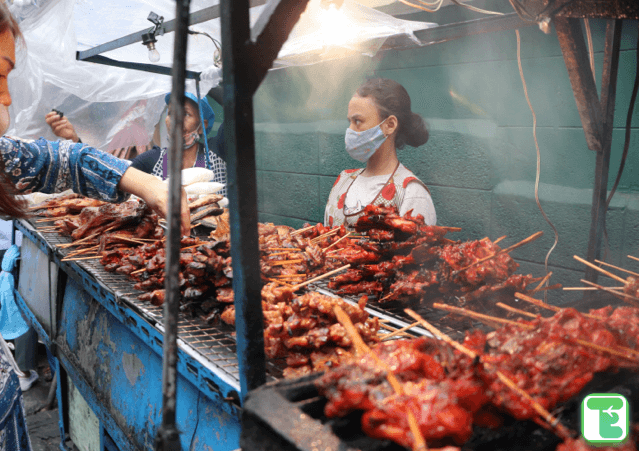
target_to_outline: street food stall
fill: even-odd
[[[638,20],[639,12],[631,2],[589,5],[585,2],[514,2],[516,13],[433,28],[414,33],[423,44],[534,25],[555,25],[588,145],[597,155],[589,246],[582,250],[586,279],[601,297],[621,310],[580,313],[534,299],[548,290],[549,274],[537,276],[520,271],[508,253],[541,237],[537,232],[503,248],[497,245],[504,238],[455,240],[456,225],[428,226],[418,217],[400,217],[390,209],[370,209],[355,231],[321,226],[291,227],[258,223],[253,97],[307,2],[290,0],[269,3],[253,28],[249,28],[248,2],[221,2],[225,130],[228,147],[228,183],[230,240],[221,236],[179,237],[177,216],[168,217],[169,233],[164,239],[157,219],[133,202],[117,211],[106,204],[91,207],[97,216],[112,215],[99,223],[84,210],[68,210],[79,199],[60,199],[38,209],[38,219],[14,222],[24,237],[17,301],[55,357],[62,438],[89,449],[152,449],[170,415],[179,432],[179,447],[186,449],[421,449],[425,446],[539,450],[581,445],[574,440],[581,389],[604,391],[619,388],[634,404],[638,398],[637,281],[596,266],[604,233],[610,150],[622,19]],[[577,17],[607,18],[603,86],[600,96],[588,72],[586,48]],[[185,55],[176,50],[177,84],[184,94]],[[617,292],[595,282],[603,271],[623,285]],[[422,416],[416,413],[434,396],[444,401]],[[407,355],[420,367],[403,367],[390,356]],[[175,23],[176,41],[185,28],[188,7]],[[173,169],[171,191],[179,197],[179,170]],[[65,207],[62,220],[46,212]],[[539,378],[530,386],[521,371]],[[396,40],[397,49],[411,47],[405,40]],[[580,324],[574,337],[566,324]],[[173,364],[173,384],[165,382]],[[436,415],[447,411],[448,423]],[[384,398],[388,408],[373,401]]]

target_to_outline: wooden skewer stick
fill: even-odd
[[[548,282],[548,281],[552,275],[552,271],[550,272],[549,272],[545,275],[537,286],[537,287],[532,290],[531,293],[534,293],[538,291],[542,288],[544,284]]]
[[[287,287],[291,287],[294,286],[284,281],[276,279],[271,278],[267,278],[267,280],[280,284]]]
[[[294,259],[290,260],[283,260],[271,262],[269,262],[270,267],[271,266],[283,266],[300,263],[304,261],[304,259]]]
[[[299,251],[294,251],[278,252],[270,254],[268,254],[268,257],[283,255],[286,255],[292,253],[301,252],[301,250],[297,250]]]
[[[558,418],[556,418],[526,392],[519,387],[509,378],[500,371],[492,364],[483,362],[484,367],[495,369],[497,377],[508,387],[517,393],[522,397],[527,400],[534,409],[547,423],[553,427],[558,436],[564,439],[571,437],[570,431],[561,424]],[[424,327],[436,336],[466,355],[473,359],[477,357],[476,353],[451,339],[418,315],[410,309],[406,309],[405,312],[418,321]]]
[[[574,259],[598,271],[607,276],[624,284],[628,281],[614,274],[607,271],[592,263],[587,261],[576,255],[574,255]]]
[[[298,289],[311,283],[322,279],[330,276],[334,274],[342,271],[346,269],[350,268],[350,264],[348,264],[324,274],[308,280],[304,282],[294,286],[294,291],[297,291]]]
[[[639,277],[639,273],[633,272],[602,261],[595,259],[595,261],[596,263],[610,267],[626,273]]]
[[[113,226],[111,227],[106,229],[102,231],[98,232],[76,241],[58,246],[58,248],[65,248],[75,246],[79,244],[87,241],[101,234],[103,234],[117,227],[118,226]]]
[[[314,228],[316,226],[309,226],[304,228],[296,230],[290,233],[289,235],[292,236],[302,233],[303,233]]]
[[[499,324],[507,324],[526,329],[534,329],[536,326],[522,322],[517,322],[481,314],[461,308],[440,304],[433,304],[434,307],[460,314],[461,315],[475,318],[489,325],[492,323]],[[573,342],[596,350],[627,359],[635,362],[639,360],[639,352],[633,350],[629,348],[618,346],[615,348],[611,348],[605,347],[589,342],[585,340],[568,338],[567,341]],[[635,356],[630,356],[626,353],[629,352],[635,354]],[[600,320],[602,318],[595,318]]]
[[[387,380],[397,394],[402,395],[404,391],[402,386],[390,367],[366,345],[352,323],[349,316],[338,306],[334,306],[334,312],[341,325],[345,328],[355,347],[356,353],[362,356],[366,355],[370,355],[375,361],[386,373]],[[413,413],[407,407],[406,412],[408,419],[410,429],[413,435],[414,443],[412,450],[416,451],[426,451],[428,448]]]
[[[79,255],[86,253],[90,251],[94,251],[99,248],[99,245],[95,245],[97,246],[92,246],[87,248],[79,249],[75,251],[73,251],[66,255],[65,258],[66,258]]]
[[[498,243],[507,237],[507,235],[503,235],[505,236],[502,236],[498,238],[494,241],[493,240],[492,244],[496,244]]]
[[[352,234],[352,232],[347,233],[347,234],[340,238],[330,245],[323,249],[324,252],[335,245],[340,242],[346,238],[351,236]]]
[[[627,255],[627,257],[634,260],[639,261],[639,258],[629,255]]]
[[[559,307],[548,304],[542,301],[526,295],[518,292],[515,293],[515,298],[519,299],[537,306],[542,308],[556,312],[562,311],[563,310]]]
[[[517,248],[536,240],[543,235],[543,231],[539,231],[525,239],[509,247],[502,249],[490,256],[481,259],[471,264],[464,268],[458,270],[453,273],[455,275],[479,264],[505,253],[508,253]]]
[[[441,226],[440,226],[433,226],[439,229],[448,231],[453,232],[457,232],[462,230],[462,228],[460,227]]]
[[[516,298],[532,304],[542,308],[556,312],[561,312],[563,309],[559,307],[548,304],[542,301],[521,293],[516,292],[515,295]],[[589,318],[596,319],[600,319],[600,317],[586,313],[580,313]]]
[[[469,310],[444,304],[434,303],[432,307],[436,308],[476,319],[495,328],[495,324],[500,325],[512,325],[519,327],[533,328],[534,326],[526,324],[482,314]]]
[[[127,241],[139,244],[146,244],[142,241],[137,240],[139,239],[135,239],[119,235],[113,235],[112,238],[116,238],[125,241]]]
[[[561,283],[557,283],[546,287],[538,288],[540,289],[535,289],[535,293],[543,291],[558,289],[562,288],[562,284]]]
[[[600,290],[608,292],[628,303],[634,306],[639,308],[639,298],[630,295],[623,292],[620,292],[608,289],[608,288],[586,280],[581,278],[580,282],[596,287]]]
[[[496,305],[510,312],[533,318],[537,318],[539,316],[532,313],[519,309],[515,308],[501,302],[497,302]]]
[[[283,247],[279,248],[275,247],[277,248],[266,248],[261,250],[266,251],[278,251],[297,252],[303,252],[303,250],[298,248],[285,248]],[[272,255],[274,254],[269,254]]]
[[[590,291],[599,290],[599,288],[595,287],[563,287],[564,292],[565,291]],[[611,290],[622,290],[626,287],[605,287]]]
[[[60,260],[63,261],[76,261],[85,260],[102,258],[102,256],[98,255],[94,256],[84,257],[77,258],[73,257],[74,258],[67,258]]]
[[[383,336],[381,341],[385,341],[391,338],[401,334],[404,335],[411,335],[404,333],[408,330],[420,324],[419,323],[418,321],[409,325]]]
[[[130,273],[129,275],[133,275],[141,273],[147,270],[147,268],[145,267],[142,268],[137,270]]]
[[[339,232],[339,228],[335,228],[309,241],[312,243],[315,243],[319,241],[324,238],[334,235]]]

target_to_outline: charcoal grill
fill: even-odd
[[[70,243],[71,239],[54,232],[46,232],[37,230],[40,223],[21,221],[18,226],[19,230],[39,240],[42,246],[47,246],[53,254],[56,261],[68,271],[86,282],[88,274],[98,287],[97,291],[98,299],[107,304],[110,297],[119,307],[129,309],[142,318],[158,332],[163,335],[164,309],[137,298],[145,292],[134,289],[131,280],[126,276],[105,271],[103,265],[99,263],[99,259],[94,259],[65,262],[61,260],[71,253],[73,248],[59,249],[59,245]],[[180,313],[178,327],[179,346],[186,354],[203,363],[230,385],[228,396],[236,396],[231,390],[240,392],[239,373],[234,329],[222,322],[211,324],[198,317],[191,317],[184,313]],[[370,314],[386,321],[390,328],[402,328],[409,325],[413,320],[406,321],[407,316],[387,312],[378,307],[369,305],[366,309]],[[281,380],[283,371],[286,367],[284,359],[266,359],[267,381]],[[356,304],[356,298],[339,296],[322,284],[315,283],[309,288],[327,295],[339,297],[352,304]],[[417,336],[430,334],[422,328],[411,328],[408,333]],[[435,318],[439,311],[432,311],[432,316],[424,317],[436,324]],[[464,332],[444,328],[455,337]]]
[[[387,440],[378,440],[366,436],[361,432],[360,421],[362,414],[355,412],[343,418],[329,419],[322,414],[327,399],[320,397],[314,383],[321,375],[316,374],[293,380],[270,383],[251,392],[245,402],[243,413],[243,429],[240,443],[243,449],[258,451],[357,451],[407,451],[404,447]],[[470,440],[462,446],[462,451],[554,451],[561,440],[551,432],[530,421],[517,421],[507,416],[500,430],[492,430],[476,427]],[[624,395],[634,407],[639,405],[639,373],[625,370],[615,374],[597,374],[582,392],[555,410],[556,417],[572,431],[580,431],[580,405],[586,395],[593,393],[618,393]],[[632,421],[639,422],[639,409],[634,408]]]

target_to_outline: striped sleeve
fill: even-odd
[[[76,144],[70,141],[48,141],[42,138],[36,141],[14,139],[5,136],[0,139],[0,151],[4,165],[4,170],[20,192],[26,194],[33,192],[53,193],[71,189],[75,192],[89,197],[112,202],[120,202],[128,199],[128,194],[118,189],[120,179],[131,163],[81,143]]]

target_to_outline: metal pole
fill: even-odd
[[[174,45],[173,78],[170,106],[171,112],[171,143],[168,155],[169,161],[169,201],[168,232],[166,248],[165,284],[166,296],[164,307],[163,382],[163,407],[162,422],[156,437],[155,449],[159,451],[180,451],[179,433],[176,423],[177,367],[177,337],[180,294],[179,287],[179,265],[181,233],[181,176],[183,149],[183,121],[184,115],[186,63],[190,0],[176,0],[176,28]]]
[[[224,95],[225,137],[227,149],[227,189],[229,200],[231,235],[231,251],[233,271],[233,285],[236,313],[236,338],[242,400],[248,391],[265,383],[265,360],[263,330],[263,316],[261,302],[261,286],[257,224],[257,205],[256,172],[253,114],[253,94],[249,82],[254,73],[246,54],[246,43],[250,42],[249,0],[220,0],[221,14]]]
[[[592,217],[587,254],[587,260],[592,262],[600,258],[602,239],[605,228],[606,216],[606,203],[613,127],[617,80],[620,53],[622,20],[608,20],[606,31],[601,91],[602,143],[602,151],[597,153],[595,173],[595,181],[593,189]],[[598,278],[598,271],[591,268],[586,268],[585,279],[595,283]],[[585,297],[590,297],[595,293],[588,293]]]

